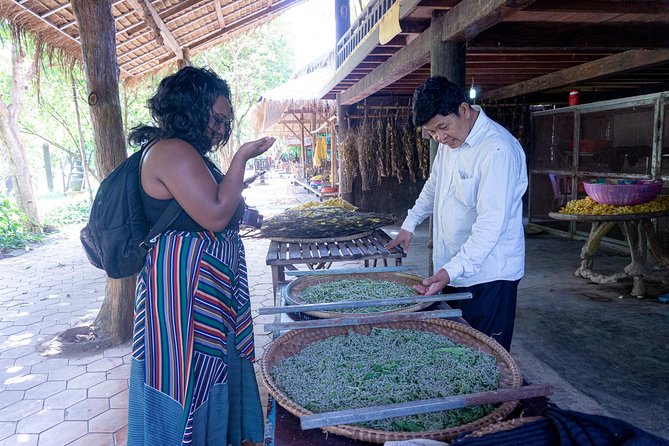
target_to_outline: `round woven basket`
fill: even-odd
[[[277,387],[270,373],[275,363],[298,353],[307,346],[333,336],[343,335],[351,331],[368,335],[373,327],[427,331],[447,336],[455,342],[478,349],[495,357],[500,371],[499,388],[521,387],[522,383],[522,376],[510,354],[493,339],[463,324],[447,320],[435,319],[423,321],[410,321],[379,324],[369,324],[328,328],[313,330],[297,330],[291,331],[274,340],[268,345],[260,362],[261,376],[268,391],[280,405],[295,416],[311,415],[312,413],[295,403]],[[477,430],[503,419],[510,414],[517,405],[517,400],[499,404],[493,412],[475,421],[445,430],[414,432],[397,432],[383,431],[350,425],[327,426],[323,430],[358,440],[376,443],[423,438],[428,439],[449,441],[462,434]]]
[[[507,431],[544,418],[541,416],[525,417],[521,417],[495,423],[489,425],[476,430],[473,432],[465,436],[464,438],[478,438],[497,433]]]
[[[297,305],[308,304],[301,297],[302,291],[306,288],[322,283],[350,279],[365,279],[390,281],[410,286],[422,283],[422,277],[413,274],[401,273],[371,273],[357,274],[346,274],[311,276],[303,276],[289,283],[284,289],[284,298],[289,305]],[[309,311],[304,313],[317,318],[331,318],[368,315],[371,313],[342,312],[326,311]],[[374,312],[373,314],[378,315],[382,314],[419,311],[433,304],[433,302],[428,302],[424,303],[419,303],[393,310]]]

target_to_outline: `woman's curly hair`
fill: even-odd
[[[164,78],[160,83],[155,95],[149,99],[148,104],[151,114],[156,126],[142,125],[132,128],[128,138],[130,145],[137,146],[154,139],[177,138],[183,139],[192,145],[203,155],[212,150],[211,140],[206,134],[209,125],[212,108],[218,97],[223,96],[229,100],[232,113],[229,84],[209,68],[197,68],[188,66],[181,69],[177,72]],[[225,144],[229,139],[232,130],[227,126],[221,143]]]

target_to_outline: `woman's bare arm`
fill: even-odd
[[[263,138],[242,145],[234,156],[224,180],[218,184],[198,152],[188,143],[179,139],[169,139],[161,141],[148,150],[142,165],[142,184],[146,193],[157,199],[166,199],[175,198],[186,212],[199,224],[206,229],[219,232],[226,227],[234,214],[239,202],[243,188],[243,177],[246,161],[263,153],[274,143],[275,138]]]

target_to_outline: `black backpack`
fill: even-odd
[[[151,245],[160,233],[164,231],[178,216],[182,209],[175,199],[163,213],[154,226],[150,228],[143,209],[141,198],[139,171],[143,154],[147,148],[143,147],[140,151],[133,154],[119,165],[101,182],[92,205],[88,223],[80,232],[80,239],[90,263],[106,272],[109,277],[117,279],[131,276],[139,272],[143,266],[146,255]]]

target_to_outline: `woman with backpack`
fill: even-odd
[[[253,365],[254,355],[253,330],[244,249],[238,230],[245,207],[242,197],[244,168],[247,161],[267,151],[274,142],[274,138],[264,138],[244,144],[235,153],[225,177],[208,157],[208,153],[230,139],[233,113],[228,84],[209,69],[186,67],[162,80],[149,105],[155,125],[134,127],[129,136],[130,144],[145,146],[140,172],[142,203],[151,226],[175,199],[184,210],[152,246],[137,280],[134,331],[130,380],[128,445],[241,445],[245,440],[259,442],[263,433],[263,417]]]

